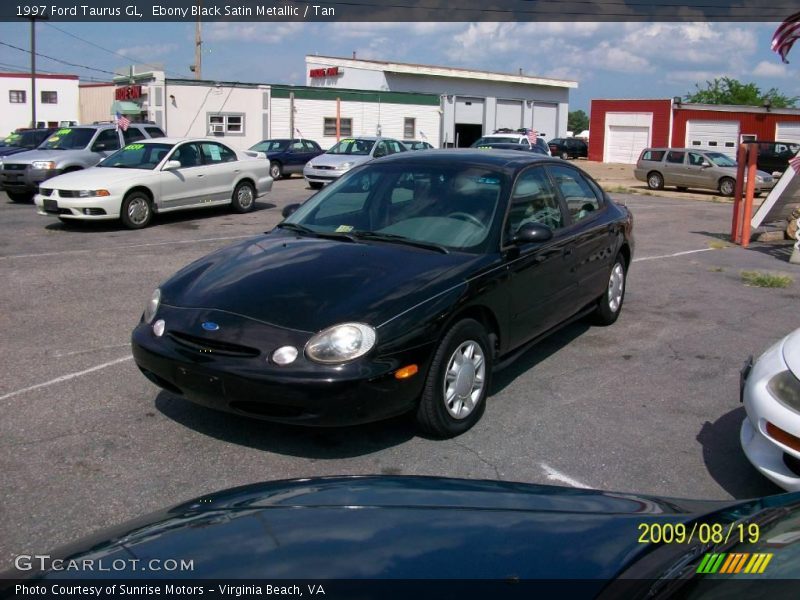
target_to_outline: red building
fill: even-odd
[[[642,149],[649,147],[690,147],[720,151],[734,157],[739,143],[744,140],[800,142],[800,109],[776,109],[769,106],[760,107],[692,104],[680,103],[672,99],[650,100],[592,100],[590,122],[589,160],[635,164]]]

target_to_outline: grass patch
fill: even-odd
[[[609,193],[634,193],[634,190],[628,187],[620,185],[614,186],[604,186],[605,191]]]
[[[722,249],[727,248],[732,246],[732,244],[728,242],[721,240],[714,240],[707,243],[709,248],[716,249]]]
[[[716,266],[718,267],[710,267],[708,270],[712,272],[724,272],[724,268],[722,267]]]
[[[754,271],[741,271],[741,279],[746,285],[754,287],[771,288],[785,288],[789,286],[793,280],[790,276],[765,273]]]

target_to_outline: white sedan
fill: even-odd
[[[790,491],[800,491],[800,330],[799,328],[767,350],[754,364],[749,358],[741,373],[742,398],[747,415],[741,427],[740,440],[747,458],[760,472],[779,486]]]
[[[193,208],[229,204],[235,212],[243,213],[252,210],[256,199],[271,190],[273,181],[268,172],[268,163],[257,152],[237,152],[216,140],[157,138],[129,144],[106,158],[95,167],[58,176],[46,181],[35,198],[38,215],[55,215],[63,220],[97,220],[120,219],[128,228],[137,229],[147,226],[154,214]]]

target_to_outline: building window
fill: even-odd
[[[22,90],[9,90],[9,102],[12,103],[22,103],[22,104],[26,103],[26,91]]]
[[[404,118],[404,131],[403,135],[404,139],[415,139],[415,118]]]
[[[237,135],[244,135],[245,131],[244,115],[240,114],[222,114],[216,113],[208,115],[208,133],[213,134],[222,135],[226,134]]]
[[[324,118],[324,137],[334,137],[337,135],[336,128],[336,118]],[[340,136],[352,136],[352,118],[340,118]]]
[[[57,104],[57,91],[41,91],[41,104]]]

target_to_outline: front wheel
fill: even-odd
[[[569,153],[567,151],[563,151],[560,155],[560,158],[564,160],[568,160],[570,157]]]
[[[719,184],[719,190],[722,195],[729,196],[733,196],[735,189],[735,181],[730,178],[723,178]]]
[[[657,172],[651,172],[648,176],[647,181],[648,187],[653,190],[659,190],[663,189],[664,185],[664,180],[661,174]]]
[[[11,201],[17,203],[27,203],[32,201],[34,197],[34,193],[24,192],[17,192],[7,191],[6,193]]]
[[[140,229],[146,227],[152,218],[153,211],[150,198],[142,192],[133,192],[124,198],[121,209],[121,219],[124,225],[130,229]]]
[[[269,172],[271,177],[275,180],[281,179],[283,175],[282,166],[280,163],[274,161],[270,163],[270,167]]]
[[[250,211],[253,209],[255,202],[255,190],[252,184],[245,181],[238,184],[233,192],[232,201],[232,209],[237,213],[245,213]]]
[[[594,319],[597,324],[602,325],[612,325],[617,319],[621,311],[624,299],[626,284],[626,263],[624,257],[620,254],[618,254],[612,267],[609,277],[607,290],[603,294],[598,300],[598,304],[594,314]]]
[[[438,346],[429,370],[417,412],[417,420],[422,429],[439,438],[450,438],[467,431],[480,419],[484,411],[491,378],[490,351],[491,347],[484,326],[472,319],[464,319],[453,326],[446,334]]]
[[[311,189],[313,189],[318,190],[322,188],[324,184],[320,182],[309,181],[308,183]]]

